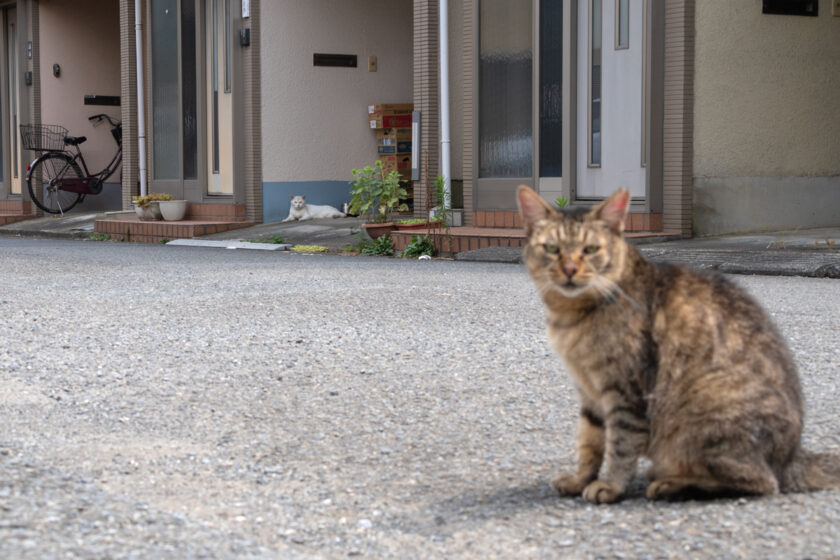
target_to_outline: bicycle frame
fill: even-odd
[[[99,172],[91,174],[81,151],[78,145],[74,145],[76,153],[72,157],[72,161],[68,163],[56,174],[57,178],[53,184],[60,190],[77,193],[84,195],[100,193],[104,182],[114,173],[121,162],[122,146],[115,132],[121,125],[117,124],[112,130],[117,146],[117,150],[111,161]],[[80,161],[84,173],[84,177],[63,177],[66,167]],[[34,162],[29,167],[25,178],[28,182],[35,166]]]
[[[122,149],[120,144],[118,149],[111,161],[104,169],[95,174],[91,174],[87,166],[85,159],[78,146],[74,146],[77,152],[73,157],[73,162],[80,162],[85,176],[80,178],[62,178],[58,189],[81,194],[98,194],[101,192],[103,183],[113,174],[121,161]]]

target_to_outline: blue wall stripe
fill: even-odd
[[[263,223],[277,222],[286,218],[289,212],[291,196],[304,195],[308,203],[320,205],[330,205],[340,210],[343,203],[350,201],[350,181],[293,181],[289,182],[263,182]]]

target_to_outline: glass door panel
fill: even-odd
[[[157,192],[166,192],[178,198],[187,198],[188,192],[196,191],[201,167],[199,146],[202,127],[198,119],[199,111],[198,81],[200,67],[197,62],[198,27],[197,10],[200,5],[200,0],[151,0],[149,4],[151,81],[151,158],[152,164],[151,189]]]
[[[479,129],[479,177],[485,178],[518,177],[531,177],[533,156],[532,107],[532,45],[531,0],[482,0],[480,10],[479,86],[480,104]]]
[[[157,180],[176,180],[181,178],[179,126],[180,114],[178,26],[178,0],[154,0],[151,4],[152,61],[151,59],[152,96],[153,178]]]
[[[533,60],[533,0],[481,0],[479,4],[478,97],[478,175],[475,192],[476,207],[482,209],[515,209],[515,186],[524,183],[533,184]]]

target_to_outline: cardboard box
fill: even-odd
[[[392,144],[377,144],[377,150],[378,154],[411,154],[412,142],[410,141],[402,141],[400,142],[396,142]]]
[[[406,104],[374,104],[368,106],[368,115],[375,115],[382,114],[383,111],[391,111],[395,114],[410,114],[413,110],[413,104],[410,103]]]
[[[369,115],[369,124],[371,129],[394,128],[402,128],[411,127],[412,118],[411,117],[411,113],[396,113],[389,111],[383,111],[382,113],[374,115]]]
[[[396,127],[411,127],[411,114],[413,110],[413,104],[409,103],[407,104],[374,104],[368,106],[368,116],[370,128],[375,129],[384,129]]]
[[[411,169],[411,158],[410,154],[403,154],[383,155],[378,155],[378,159],[382,162],[385,173],[389,173],[392,171],[398,171],[404,176],[408,176],[410,179]]]
[[[390,145],[384,142],[384,140],[407,141],[411,140],[412,131],[411,128],[389,128],[385,129],[376,130],[377,144]]]
[[[395,154],[410,153],[412,146],[411,128],[390,128],[388,129],[381,129],[377,130],[377,152],[380,154]]]

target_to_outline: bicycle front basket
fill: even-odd
[[[66,128],[58,125],[28,124],[29,125],[20,124],[21,142],[23,149],[35,151],[63,151],[65,144],[64,139],[68,132]]]

